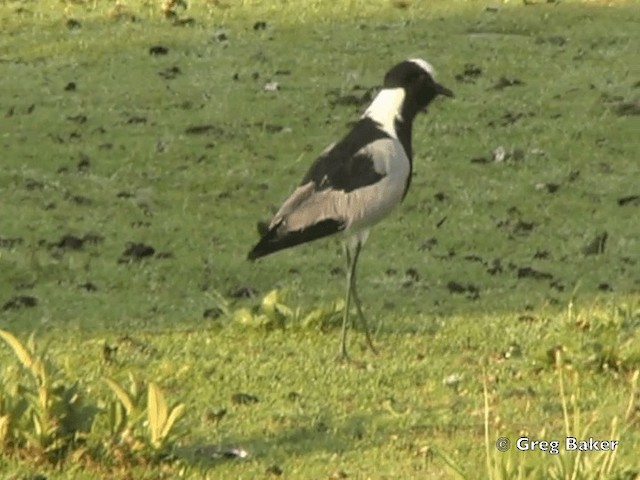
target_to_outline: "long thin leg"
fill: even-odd
[[[343,315],[343,319],[339,357],[340,360],[347,360],[348,356],[346,344],[347,334],[349,323],[350,305],[352,286],[352,279],[355,268],[357,257],[357,253],[352,260],[352,258],[350,254],[349,247],[345,245],[345,253],[347,260],[346,285],[345,303]],[[358,247],[356,251],[360,248]]]
[[[362,326],[365,332],[366,342],[370,349],[374,354],[378,353],[373,343],[367,321],[362,311],[361,302],[358,295],[356,285],[356,273],[355,268],[353,274],[351,281],[353,286],[351,287],[353,299],[357,309],[358,315],[362,324]],[[360,248],[356,251],[359,252]]]
[[[356,282],[356,271],[357,263],[362,246],[361,242],[357,242],[352,257],[349,246],[345,246],[345,253],[347,260],[347,287],[345,299],[345,308],[343,316],[343,320],[340,351],[339,358],[343,360],[348,359],[346,344],[347,331],[349,326],[350,304],[351,296],[353,298],[358,314],[360,320],[365,333],[367,343],[372,352],[378,354],[373,344],[367,322],[362,310],[361,303],[357,293]]]

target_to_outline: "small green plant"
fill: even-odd
[[[167,445],[168,441],[174,434],[173,428],[175,423],[184,411],[184,404],[178,403],[169,409],[163,393],[159,387],[153,381],[147,385],[146,410],[144,408],[144,403],[137,380],[130,374],[130,387],[128,391],[113,380],[108,378],[104,380],[117,397],[117,402],[112,402],[109,407],[109,428],[115,443],[126,443],[136,449],[146,445],[158,451]],[[145,418],[148,428],[148,435],[144,435],[142,425]]]
[[[125,388],[111,379],[104,379],[117,398],[108,401],[98,398],[89,400],[77,381],[68,382],[44,353],[37,354],[33,334],[25,345],[9,332],[0,329],[0,337],[13,350],[20,368],[7,367],[0,381],[0,452],[21,459],[28,459],[30,464],[45,463],[51,465],[59,465],[72,454],[74,459],[85,458],[87,464],[100,464],[123,467],[145,464],[159,460],[174,444],[177,435],[174,426],[186,408],[182,402],[169,408],[162,390],[153,382],[148,384],[145,397],[139,383],[131,374],[129,385]]]
[[[284,303],[284,299],[285,295],[283,291],[274,289],[267,293],[263,298],[259,306],[253,309],[245,308],[241,308],[233,312],[232,317],[235,321],[243,325],[271,329],[276,327],[283,328],[287,322],[291,321],[295,316],[295,312]]]
[[[326,306],[322,306],[306,312],[300,307],[292,307],[286,303],[286,291],[275,289],[267,293],[262,299],[260,304],[254,309],[243,307],[231,313],[232,318],[237,322],[243,325],[269,329],[276,328],[283,329],[288,326],[307,328],[319,328],[323,330],[339,324],[344,307],[344,303],[342,299]]]
[[[33,334],[29,339],[26,346],[8,331],[0,330],[0,337],[13,351],[21,366],[20,372],[10,372],[4,377],[0,394],[0,442],[5,450],[27,452],[35,458],[56,464],[70,450],[84,443],[99,410],[95,404],[87,401],[77,382],[68,385],[44,354],[37,355]],[[25,370],[28,374],[26,378],[21,373]]]
[[[151,444],[154,448],[159,449],[164,446],[172,433],[172,429],[176,421],[182,414],[185,408],[184,404],[176,404],[169,410],[167,403],[161,390],[155,383],[151,382],[148,387],[148,403],[147,410]]]
[[[135,439],[134,433],[138,422],[143,418],[144,412],[142,408],[142,399],[141,390],[138,383],[133,375],[129,374],[130,383],[128,390],[110,378],[103,379],[117,398],[109,402],[107,408],[108,427],[111,439],[114,444],[125,444],[135,447],[138,443]]]

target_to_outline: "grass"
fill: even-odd
[[[561,351],[581,413],[592,421],[585,434],[605,439],[617,417],[621,444],[614,470],[620,479],[638,475],[637,411],[626,414],[634,371],[640,367],[637,333],[640,315],[638,196],[637,70],[639,3],[499,4],[496,12],[481,2],[305,2],[194,2],[168,20],[157,3],[134,1],[119,4],[98,2],[0,2],[1,130],[0,325],[22,338],[35,330],[71,378],[80,378],[90,392],[109,391],[101,377],[125,381],[129,372],[160,385],[170,399],[187,404],[178,454],[186,477],[255,478],[277,464],[288,478],[330,478],[448,478],[452,473],[439,451],[470,478],[486,470],[483,382],[487,382],[491,429],[496,435],[558,438],[566,435],[553,352]],[[378,358],[360,350],[361,334],[351,336],[363,369],[334,365],[338,334],[331,319],[305,327],[291,318],[275,329],[239,323],[235,310],[254,307],[273,287],[287,290],[286,304],[305,313],[329,306],[343,293],[343,261],[337,241],[319,242],[250,265],[244,257],[257,236],[254,224],[269,217],[318,153],[363,110],[359,98],[376,88],[389,65],[410,56],[426,57],[436,66],[439,81],[456,92],[456,100],[438,102],[415,123],[415,174],[411,191],[401,208],[373,232],[360,262],[360,294],[377,328]],[[247,461],[211,461],[197,447],[236,444],[251,453]],[[531,462],[529,476],[544,479],[553,457],[512,451],[512,461]],[[18,460],[1,459],[0,470],[15,479],[37,472]],[[93,478],[106,473],[66,466],[61,473],[45,470],[47,478]],[[144,258],[124,254],[131,242],[153,247],[155,254]],[[243,392],[259,397],[255,405],[235,405],[230,397]],[[501,145],[510,156],[505,162],[493,162],[493,151]],[[157,478],[161,468],[150,466],[135,478]],[[103,361],[104,344],[117,349],[110,364]],[[11,368],[11,353],[0,348],[2,368]],[[153,46],[167,47],[167,55],[149,55]],[[269,81],[279,82],[275,93],[262,88]],[[221,302],[231,314],[215,317]],[[255,298],[234,298],[255,290]]]

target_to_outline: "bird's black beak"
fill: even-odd
[[[449,89],[440,84],[436,83],[435,85],[437,94],[449,97],[455,97],[454,93]]]

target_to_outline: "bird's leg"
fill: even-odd
[[[367,344],[373,353],[376,354],[378,353],[372,341],[366,318],[363,313],[361,303],[357,292],[356,281],[356,272],[355,265],[357,262],[358,257],[361,250],[361,244],[357,243],[354,255],[354,266],[353,270],[351,274],[351,293],[353,297],[354,302],[356,306],[359,318],[362,324],[365,334]]]
[[[352,287],[352,275],[355,268],[355,261],[352,262],[349,246],[345,244],[345,254],[347,261],[346,283],[345,306],[344,304],[343,320],[341,336],[340,351],[338,356],[339,360],[348,360],[348,357],[346,343],[347,331],[349,324],[350,303]]]
[[[353,299],[357,309],[359,317],[362,323],[363,329],[364,327],[367,342],[369,346],[374,353],[378,353],[373,345],[372,340],[370,335],[370,331],[368,327],[368,323],[364,314],[362,310],[361,302],[358,295],[354,279],[352,289],[352,293]]]
[[[365,332],[366,340],[369,347],[374,354],[378,353],[372,341],[366,318],[363,313],[361,303],[357,293],[356,280],[356,268],[362,245],[359,241],[355,243],[353,255],[349,245],[345,245],[345,254],[347,261],[347,282],[341,339],[339,359],[344,360],[348,359],[346,344],[347,331],[349,326],[350,305],[352,297],[356,306],[357,312],[363,328]]]

